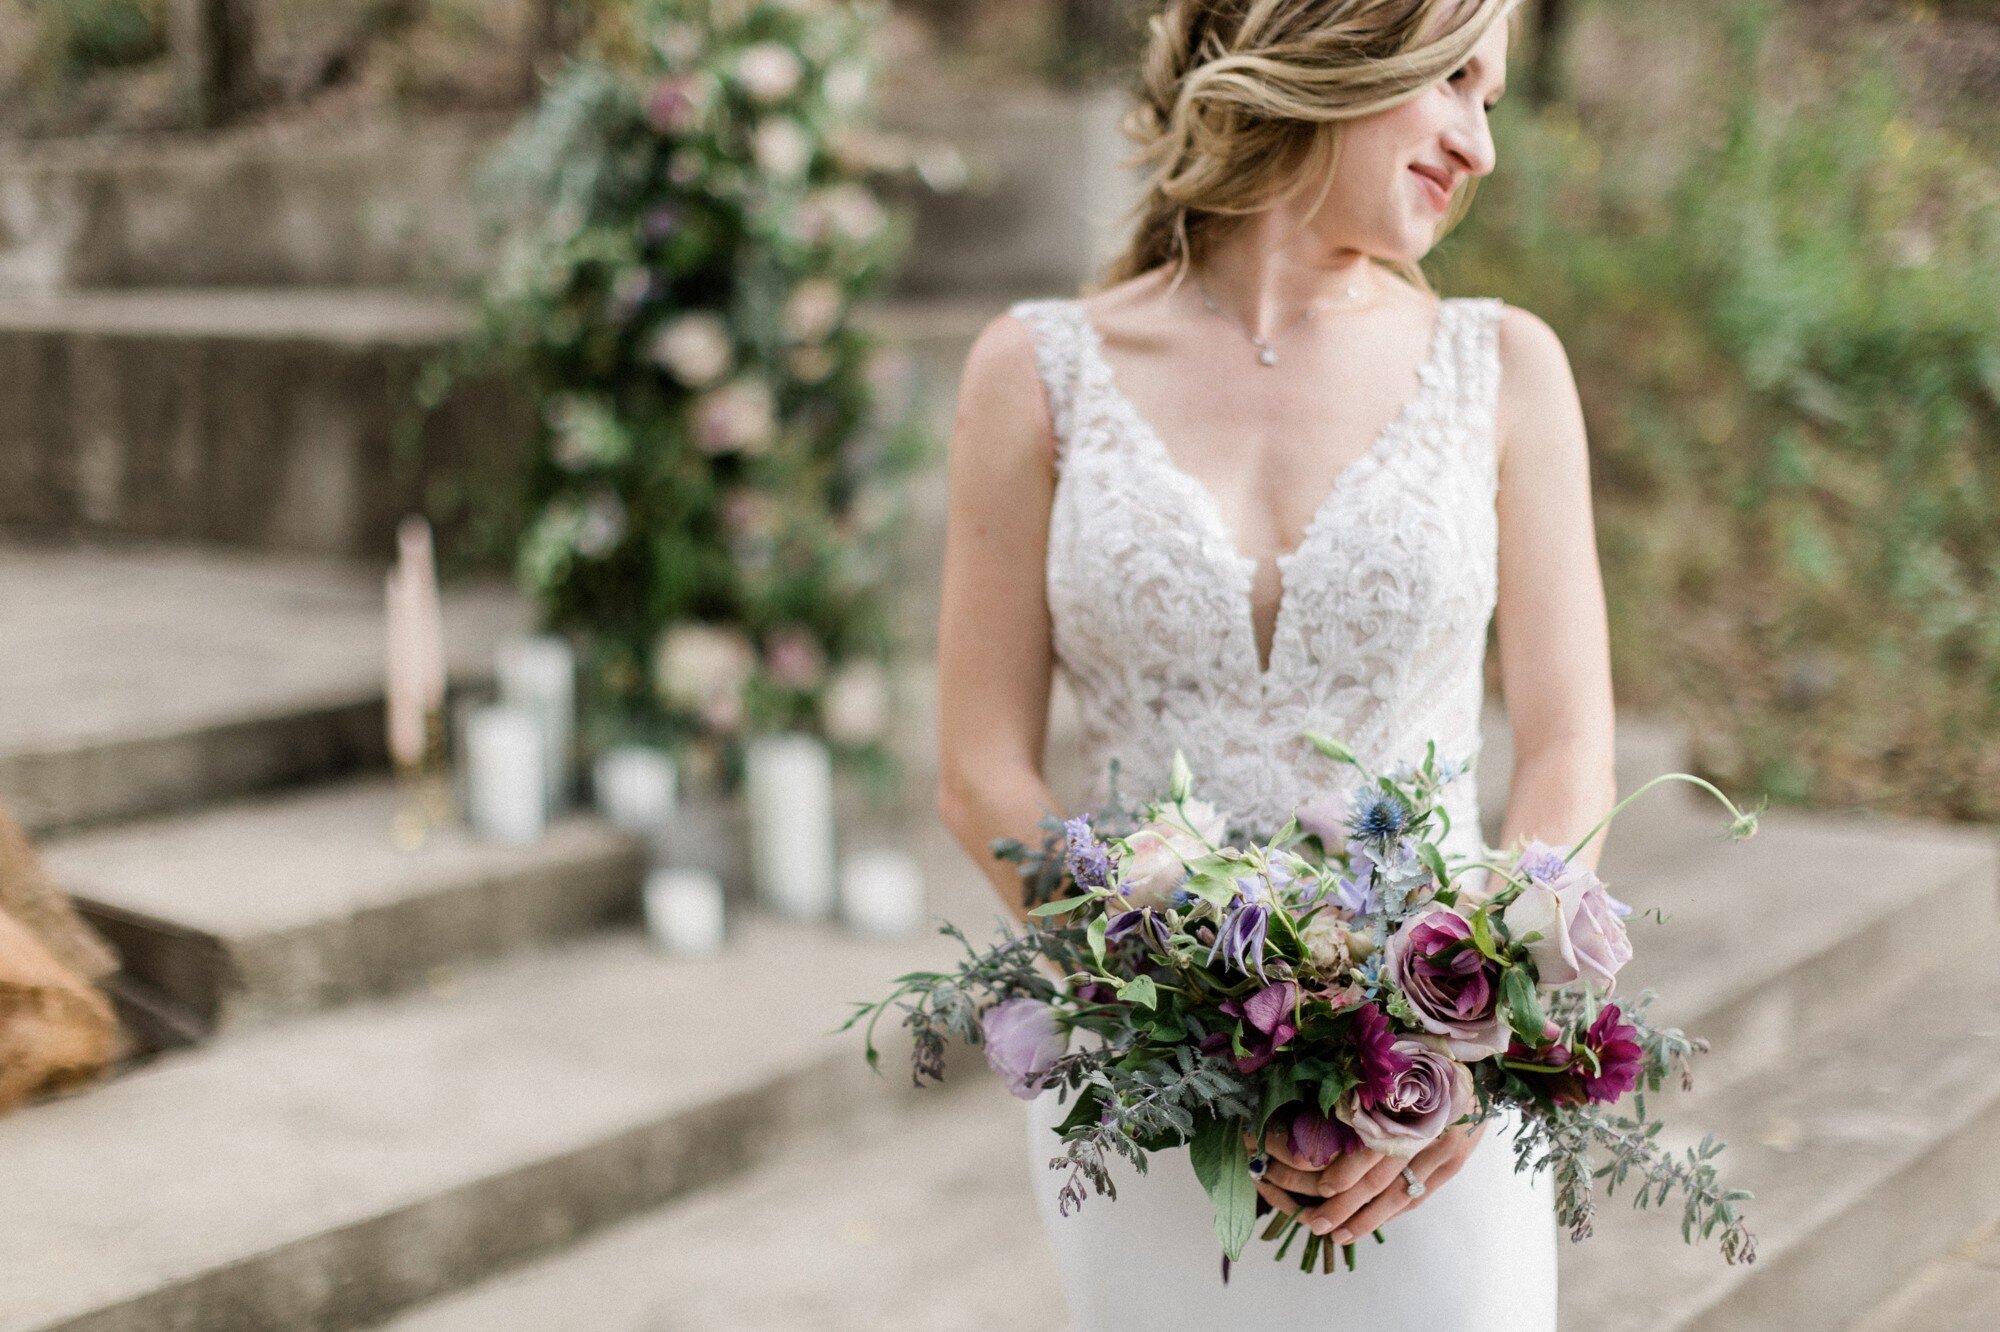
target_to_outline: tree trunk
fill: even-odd
[[[1567,80],[1566,55],[1573,8],[1569,0],[1536,0],[1536,36],[1533,60],[1529,72],[1529,96],[1532,106],[1545,106],[1567,96]]]
[[[171,0],[168,11],[168,38],[177,87],[185,116],[196,127],[214,127],[223,124],[253,101],[255,86],[255,27],[252,0]]]

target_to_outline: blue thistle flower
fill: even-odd
[[[1409,812],[1403,801],[1392,793],[1377,791],[1364,791],[1355,798],[1352,828],[1357,837],[1386,841],[1400,835],[1409,824]]]

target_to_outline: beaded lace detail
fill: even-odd
[[[1343,470],[1293,550],[1277,557],[1281,589],[1268,665],[1260,664],[1250,601],[1257,562],[1239,553],[1208,489],[1174,462],[1157,433],[1120,389],[1084,307],[1076,300],[1024,300],[1009,310],[1030,329],[1056,429],[1058,473],[1050,520],[1046,577],[1055,657],[1082,715],[1081,753],[1093,803],[1106,797],[1109,760],[1119,759],[1121,794],[1140,798],[1164,789],[1176,747],[1185,752],[1201,794],[1251,833],[1273,833],[1300,803],[1329,788],[1352,790],[1355,770],[1320,756],[1300,735],[1310,729],[1343,738],[1378,772],[1421,760],[1427,740],[1469,769],[1447,789],[1448,852],[1476,855],[1481,842],[1471,764],[1478,754],[1486,632],[1497,594],[1496,439],[1499,298],[1444,298],[1416,390],[1364,454]]]

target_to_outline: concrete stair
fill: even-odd
[[[384,766],[382,585],[379,573],[335,561],[159,547],[67,548],[0,546],[0,697],[0,799],[33,830],[46,831],[176,810],[249,793]],[[463,686],[490,679],[494,644],[527,624],[526,610],[511,588],[487,585],[450,589],[445,598],[446,641],[452,679]]]
[[[1996,1217],[1945,1255],[1933,1261],[1855,1325],[1856,1332],[1986,1332],[2000,1306],[2000,1217]]]
[[[419,124],[364,126],[343,134],[302,134],[274,128],[127,142],[79,141],[21,145],[0,151],[0,292],[34,295],[85,289],[178,288],[397,288],[447,292],[484,270],[490,251],[472,188],[479,167],[510,126],[506,117],[432,117]],[[1126,148],[1116,129],[1118,102],[1112,95],[969,89],[959,96],[894,94],[882,110],[888,128],[926,142],[955,145],[966,162],[968,180],[957,194],[912,191],[901,203],[913,213],[913,243],[898,280],[909,296],[962,295],[969,291],[1070,290],[1102,261],[1130,193],[1115,165]]]
[[[854,1041],[828,1039],[852,998],[875,997],[895,971],[950,955],[943,939],[874,945],[755,921],[725,958],[669,962],[636,935],[611,934],[435,983],[429,991],[239,1034],[202,1050],[169,1056],[95,1093],[39,1107],[0,1124],[0,1171],[9,1181],[9,1205],[0,1221],[0,1269],[7,1273],[0,1328],[12,1331],[353,1327],[740,1170],[805,1128],[824,1130],[905,1085],[867,1072]]]
[[[436,830],[417,851],[398,849],[388,835],[399,797],[387,780],[362,780],[79,835],[48,846],[46,862],[123,957],[126,971],[209,1027],[269,1021],[418,986],[439,969],[518,952],[635,917],[644,848],[591,816],[568,815],[534,846],[519,848],[484,843],[456,825]]]
[[[466,330],[466,311],[449,299],[378,290],[213,290],[150,288],[0,299],[0,393],[14,406],[0,426],[0,525],[35,534],[97,533],[375,558],[388,550],[395,522],[408,512],[421,511],[439,479],[495,476],[524,455],[533,422],[525,403],[503,384],[463,383],[434,413],[419,411],[415,387],[424,364]]]

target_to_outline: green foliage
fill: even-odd
[[[39,0],[29,7],[38,21],[36,34],[37,60],[46,78],[73,79],[98,69],[117,68],[148,61],[166,50],[166,0]]]
[[[1700,765],[1720,782],[1760,787],[1774,798],[1978,820],[2000,811],[2000,517],[2000,182],[1989,154],[1910,118],[1888,67],[1860,56],[1781,90],[1775,74],[1803,63],[1773,55],[1763,7],[1743,6],[1726,36],[1720,103],[1692,106],[1685,126],[1656,107],[1603,107],[1587,126],[1561,107],[1499,127],[1502,164],[1474,211],[1452,264],[1469,287],[1499,291],[1548,320],[1564,337],[1585,400],[1621,701],[1681,709],[1692,724]]]
[[[482,176],[482,190],[508,228],[501,259],[483,294],[480,360],[507,366],[542,408],[542,440],[530,474],[516,571],[549,625],[582,646],[585,723],[594,742],[635,735],[691,750],[704,768],[733,771],[740,737],[755,730],[802,729],[826,736],[842,759],[885,772],[886,665],[895,647],[884,587],[906,500],[901,478],[923,459],[924,442],[905,426],[908,369],[853,324],[854,304],[878,287],[901,231],[868,186],[891,155],[866,118],[875,6],[637,0],[604,24],[596,53],[571,61]]]

